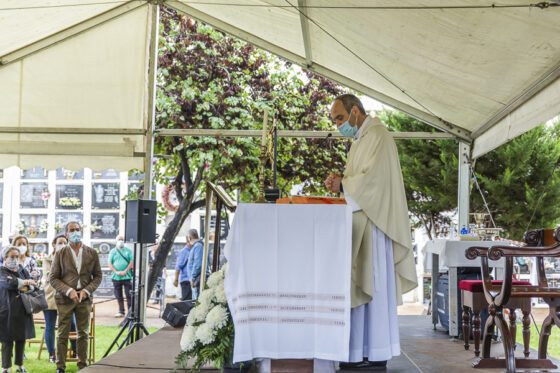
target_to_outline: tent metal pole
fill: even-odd
[[[153,148],[153,136],[155,128],[155,103],[157,68],[158,46],[159,14],[159,5],[149,4],[151,20],[150,37],[148,85],[147,129],[146,134],[146,154],[144,168],[145,173],[144,186],[144,199],[152,199],[152,170]]]
[[[305,59],[307,67],[311,67],[313,63],[312,58],[312,52],[311,41],[309,31],[309,23],[307,17],[307,0],[298,0],[298,6],[300,10],[300,17],[302,32],[303,41],[305,52]]]
[[[262,130],[227,130],[205,129],[161,129],[157,131],[158,136],[173,136],[208,137],[262,137]],[[307,131],[285,130],[278,130],[276,135],[280,138],[326,138],[328,137],[345,139],[338,131]],[[443,132],[390,132],[394,139],[456,139],[455,135]]]
[[[155,99],[156,79],[158,48],[159,14],[159,5],[155,4],[149,4],[149,10],[151,23],[150,24],[149,68],[148,77],[148,109],[146,141],[146,152],[144,170],[144,199],[152,199],[152,169],[153,147],[153,136],[155,125]],[[139,300],[139,322],[143,325],[145,324],[146,310],[148,295],[144,287]],[[145,287],[147,284],[148,272],[145,270],[147,266],[148,255],[139,257],[144,261],[140,264],[144,271],[142,274],[144,278],[142,280]],[[143,331],[140,327],[137,331],[137,339],[143,338]],[[141,245],[141,250],[146,248]]]
[[[470,145],[463,142],[459,142],[459,162],[458,173],[459,171],[458,180],[458,229],[460,230],[464,225],[468,230],[469,203],[470,181],[470,153],[471,149]]]

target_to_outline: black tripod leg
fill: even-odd
[[[127,319],[125,323],[121,328],[121,329],[116,337],[112,342],[110,346],[103,356],[103,358],[107,357],[110,352],[115,345],[117,345],[119,339],[127,327],[131,320],[132,319]]]

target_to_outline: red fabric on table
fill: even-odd
[[[459,282],[459,289],[468,291],[473,292],[482,292],[483,290],[482,280],[463,280]],[[525,281],[512,281],[512,285],[514,286],[533,285],[529,282]],[[501,285],[503,281],[499,280],[494,280],[490,282],[494,285]]]

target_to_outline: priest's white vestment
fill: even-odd
[[[393,138],[379,119],[367,116],[356,134],[354,142],[350,150],[342,184],[347,202],[353,209],[352,287],[351,291],[352,301],[350,347],[350,362],[359,362],[365,356],[371,361],[387,360],[400,354],[400,347],[397,314],[397,303],[401,303],[402,294],[416,287],[417,283],[408,218],[408,212],[398,153]]]

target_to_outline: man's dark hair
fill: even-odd
[[[61,234],[57,235],[52,241],[53,246],[54,245],[58,239],[59,238],[63,238],[67,241],[68,241],[67,237],[65,235]]]
[[[196,229],[190,229],[188,232],[188,237],[192,239],[197,239],[199,238],[198,233]]]
[[[81,231],[82,227],[80,223],[76,221],[72,221],[68,222],[65,226],[65,233],[68,233],[68,229],[69,225],[74,224],[78,225],[78,228],[79,226]]]
[[[336,97],[334,101],[341,101],[345,109],[349,114],[353,106],[357,106],[361,114],[366,115],[365,109],[364,109],[363,105],[359,99],[359,98],[352,94],[343,94]]]

